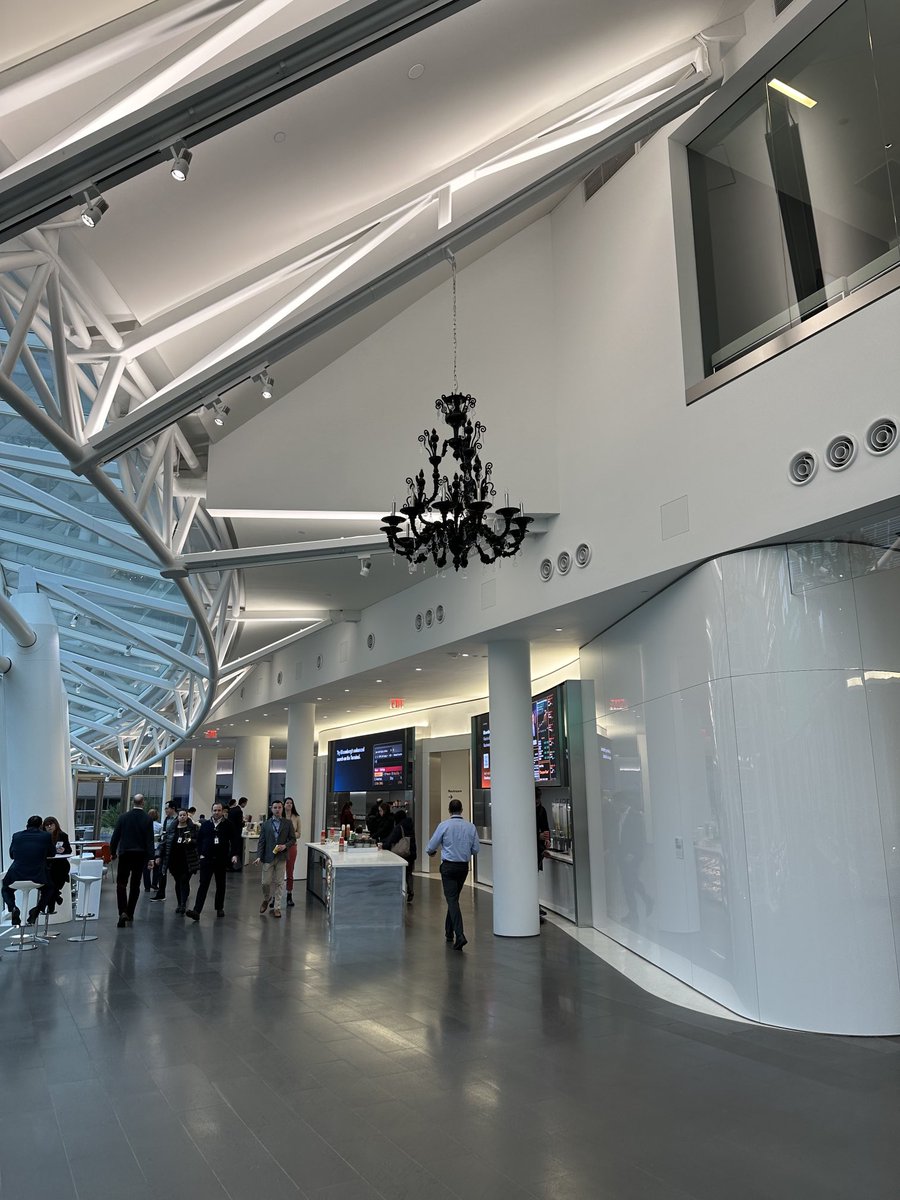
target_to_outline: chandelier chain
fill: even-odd
[[[452,341],[453,393],[459,393],[457,368],[458,356],[457,304],[457,262],[454,254],[448,249],[447,253],[451,266],[452,294]]]

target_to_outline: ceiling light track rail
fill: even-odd
[[[52,219],[81,200],[87,187],[108,190],[172,158],[169,150],[176,142],[192,148],[474,5],[477,0],[378,0],[364,8],[297,40],[285,39],[236,65],[231,63],[209,78],[166,97],[144,110],[137,119],[124,119],[11,175],[0,188],[0,240],[10,239]]]

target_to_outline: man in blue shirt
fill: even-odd
[[[448,943],[453,941],[455,950],[461,951],[467,942],[463,929],[463,922],[459,904],[459,897],[469,871],[469,859],[479,851],[479,840],[475,826],[462,818],[462,802],[454,798],[449,805],[450,817],[438,825],[426,847],[427,853],[432,858],[441,847],[441,873],[443,889],[447,905],[447,913],[445,921],[445,937]]]

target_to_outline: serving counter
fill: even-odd
[[[307,843],[307,889],[325,904],[332,926],[353,928],[372,926],[395,928],[402,926],[404,910],[405,860],[389,851],[367,848],[348,848],[341,850],[333,843]]]

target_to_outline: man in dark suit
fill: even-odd
[[[32,816],[28,818],[26,829],[13,834],[10,845],[10,856],[12,863],[2,880],[2,900],[11,914],[13,925],[21,925],[21,917],[11,885],[16,882],[30,881],[41,886],[39,903],[28,912],[28,924],[33,924],[39,915],[54,898],[55,891],[49,877],[48,859],[55,855],[55,846],[52,836],[42,828],[42,817]]]
[[[262,889],[264,898],[260,908],[260,914],[265,915],[268,909],[270,897],[274,890],[274,902],[273,917],[278,918],[282,916],[281,906],[284,887],[287,852],[296,839],[291,821],[284,817],[282,801],[273,801],[271,808],[271,817],[262,824],[255,863],[262,862]]]
[[[110,850],[113,858],[118,858],[117,878],[116,882],[119,917],[117,928],[125,928],[132,922],[141,887],[144,868],[154,864],[154,848],[153,823],[144,810],[144,796],[137,793],[133,798],[131,810],[119,816],[110,841]]]
[[[243,846],[242,831],[244,823],[244,815],[237,799],[233,797],[227,809],[227,818],[232,823],[237,851],[238,863],[229,869],[238,872],[242,870],[243,861]]]
[[[194,906],[184,914],[195,921],[199,921],[212,878],[215,877],[215,909],[218,917],[224,917],[224,905],[226,886],[226,876],[229,866],[236,866],[238,859],[237,837],[234,824],[226,818],[222,802],[217,801],[213,804],[211,819],[202,821],[196,842],[200,857],[200,880]]]

